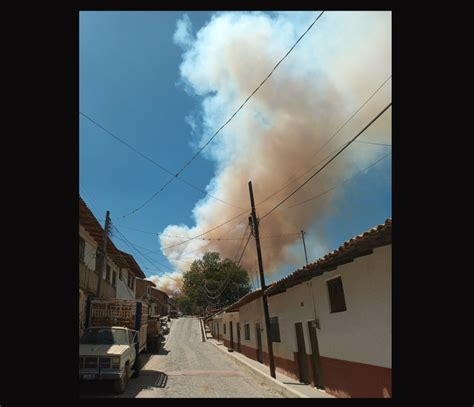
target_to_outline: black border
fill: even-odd
[[[8,197],[17,214],[3,217],[12,224],[4,227],[13,243],[13,266],[6,266],[4,272],[11,280],[5,283],[2,307],[6,325],[2,337],[2,349],[8,349],[8,379],[0,394],[1,406],[24,404],[24,396],[32,397],[35,404],[56,399],[65,402],[80,400],[77,382],[77,316],[78,293],[77,286],[78,172],[79,28],[79,10],[238,10],[257,9],[254,4],[233,6],[229,4],[197,7],[188,3],[158,6],[158,2],[134,1],[86,2],[63,4],[56,11],[43,10],[44,16],[30,10],[20,15],[25,37],[11,59],[20,78],[12,84],[14,97],[9,102],[20,107],[17,123],[10,136],[21,154],[12,155],[14,166],[9,165],[4,173],[9,179],[15,168],[22,167],[25,176],[19,180],[15,179]],[[426,402],[426,398],[451,399],[456,394],[455,386],[448,387],[449,377],[439,378],[442,359],[446,357],[444,348],[426,352],[439,327],[439,320],[431,322],[437,314],[439,299],[427,283],[427,276],[433,278],[433,270],[426,262],[427,254],[437,252],[430,239],[437,235],[425,201],[430,173],[428,163],[419,163],[424,154],[424,138],[417,139],[406,135],[426,133],[424,114],[420,112],[420,82],[426,72],[416,57],[429,55],[426,43],[417,42],[417,31],[427,28],[425,20],[411,10],[400,11],[377,4],[376,10],[392,10],[393,48],[393,158],[392,194],[393,230],[393,399],[380,401],[386,403],[420,400]],[[339,8],[322,3],[298,6],[293,2],[290,7],[276,4],[258,9],[301,10],[318,9],[368,10],[373,8],[346,2],[338,3]],[[117,399],[101,399],[100,403],[118,403]],[[20,28],[13,32],[20,38]],[[18,363],[19,353],[23,361]],[[13,213],[8,209],[4,215]]]

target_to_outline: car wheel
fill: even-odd
[[[113,385],[114,393],[118,394],[122,394],[125,390],[128,382],[130,370],[129,372],[129,368],[130,369],[128,364],[127,364],[124,369],[124,373],[120,379],[114,380]]]
[[[134,373],[133,373],[132,377],[135,378],[139,377],[140,375],[141,361],[140,354],[138,354],[136,358],[135,362],[133,366]]]

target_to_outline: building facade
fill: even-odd
[[[102,272],[104,257],[102,251],[104,231],[100,224],[81,197],[79,197],[79,336],[83,333],[85,321],[86,303],[88,298],[112,298],[131,299],[135,298],[135,278],[146,277],[132,256],[116,248],[111,239],[107,239],[106,269]],[[101,293],[97,293],[99,274],[102,279],[102,286]]]
[[[390,219],[383,224],[346,242],[335,251],[293,273],[287,277],[271,285],[266,291],[269,308],[271,332],[276,369],[282,373],[323,389],[338,397],[391,397],[391,239],[392,223]],[[268,351],[261,293],[257,291],[249,294],[227,308],[219,317],[214,316],[209,323],[213,336],[217,329],[217,323],[225,345],[239,351],[249,357],[268,364]]]
[[[149,306],[150,315],[158,315],[162,316],[169,315],[170,308],[168,295],[164,292],[156,288],[156,284],[151,281],[143,279],[136,279],[136,298],[142,299],[146,300]]]

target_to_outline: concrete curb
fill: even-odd
[[[215,347],[226,354],[238,363],[250,369],[257,374],[263,379],[266,384],[273,388],[275,388],[286,396],[292,398],[311,398],[306,395],[299,392],[293,389],[289,388],[279,381],[255,368],[255,367],[243,360],[233,355],[232,352],[227,351],[226,347],[223,348],[219,346],[213,341],[211,341]]]
[[[201,330],[202,340],[202,342],[206,342],[206,335],[204,325],[203,319],[201,318],[199,318]]]

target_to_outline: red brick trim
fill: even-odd
[[[320,361],[322,373],[322,381],[326,391],[330,394],[342,398],[391,398],[392,393],[391,378],[391,369],[372,365],[330,358],[321,356]],[[276,371],[293,378],[299,381],[299,373],[296,353],[294,353],[294,361],[274,355]],[[257,360],[257,349],[241,344],[241,353],[254,360]],[[315,373],[313,370],[311,354],[307,354],[310,378],[313,387],[315,383]],[[269,357],[267,352],[263,352],[264,364],[269,366]],[[224,345],[230,347],[230,340],[224,339]]]
[[[323,377],[323,383],[327,392],[337,397],[368,398],[391,398],[392,392],[392,388],[391,369],[378,366],[336,359],[321,356],[321,366]]]

